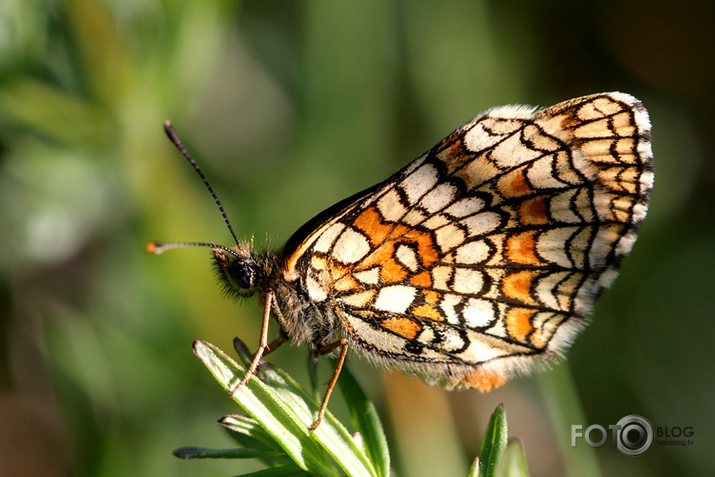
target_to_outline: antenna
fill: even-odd
[[[204,184],[214,200],[237,246],[239,241],[235,232],[226,214],[221,202],[197,163],[191,156],[183,145],[178,136],[170,121],[166,120],[164,124],[164,128],[167,135],[170,140],[179,151],[183,155],[200,177]],[[147,245],[147,252],[158,254],[170,248],[198,246],[208,246],[214,248],[224,248],[213,244],[203,243],[176,243],[175,246],[170,246],[171,244],[160,245],[156,244],[152,244]],[[225,250],[230,252],[230,250],[226,249]],[[152,246],[150,251],[150,245]]]
[[[217,245],[213,243],[197,242],[176,242],[164,243],[148,242],[145,248],[147,253],[157,255],[161,254],[168,250],[179,248],[198,247],[208,247],[214,249],[219,249],[232,255],[237,258],[240,258],[238,254],[234,251],[225,246]]]

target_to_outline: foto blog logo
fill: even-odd
[[[652,446],[654,435],[653,428],[649,421],[643,417],[638,415],[628,415],[619,420],[617,424],[608,426],[611,432],[611,444],[624,454],[630,456],[637,456],[646,452]],[[578,439],[582,438],[586,440],[587,444],[593,447],[600,447],[604,445],[608,439],[608,433],[604,427],[598,424],[592,424],[584,430],[582,425],[571,425],[571,446],[575,447]]]

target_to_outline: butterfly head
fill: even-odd
[[[217,271],[227,293],[234,295],[241,298],[250,297],[255,291],[255,285],[257,273],[257,266],[254,252],[248,247],[239,246],[233,249],[219,246],[212,247],[214,257]]]

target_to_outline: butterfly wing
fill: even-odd
[[[613,282],[622,259],[631,249],[647,209],[653,178],[649,119],[639,100],[622,93],[604,93],[571,100],[540,111],[514,106],[493,109],[467,123],[388,180],[349,199],[322,214],[290,242],[284,272],[285,280],[298,282],[316,306],[329,308],[339,317],[353,348],[381,363],[419,374],[427,381],[447,388],[474,387],[486,390],[559,355],[569,347],[599,293]]]

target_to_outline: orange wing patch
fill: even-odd
[[[547,214],[548,210],[548,205],[544,196],[538,196],[533,198],[525,200],[521,205],[519,209],[519,220],[526,225],[544,225],[548,223],[549,219]]]
[[[357,289],[359,286],[358,282],[350,275],[345,275],[334,282],[334,286],[336,290],[341,291],[348,291]]]
[[[502,282],[502,288],[503,294],[507,297],[529,305],[537,305],[531,294],[532,284],[533,280],[538,276],[539,272],[529,270],[525,270],[505,276]]]
[[[381,323],[381,326],[407,339],[414,339],[421,330],[422,326],[407,318],[401,317],[399,318],[388,318]]]
[[[431,275],[426,270],[415,275],[410,278],[409,282],[414,285],[424,287],[428,287],[432,286],[432,282]]]
[[[368,208],[359,215],[354,221],[354,225],[368,236],[373,247],[376,247],[383,243],[393,231],[395,225],[383,223],[380,214],[374,206]]]
[[[432,237],[429,233],[401,224],[394,224],[383,222],[378,211],[375,207],[369,207],[354,220],[354,225],[369,237],[375,248],[362,262],[358,268],[365,269],[378,265],[383,265],[391,261],[395,253],[396,246],[400,243],[414,243],[417,247],[417,255],[425,268],[430,268],[439,257]],[[402,274],[396,267],[404,268],[395,262],[393,269],[387,273],[388,278],[393,273]]]
[[[511,337],[520,342],[527,343],[527,336],[533,332],[534,328],[531,322],[531,317],[535,314],[535,310],[524,308],[510,308],[506,314],[506,325],[507,331]]]
[[[394,260],[390,254],[390,257],[383,263],[381,271],[381,278],[386,283],[393,283],[402,282],[408,276],[408,271],[401,265]],[[384,246],[383,254],[389,253],[389,248]]]
[[[499,192],[506,198],[511,198],[524,196],[534,191],[527,181],[523,167],[511,173],[506,175],[503,179],[499,181]]]
[[[507,247],[506,251],[507,257],[511,262],[527,265],[536,265],[541,264],[541,260],[536,255],[536,245],[535,236],[537,232],[533,230],[531,231],[523,232],[512,236],[507,239]]]
[[[476,389],[482,392],[488,392],[495,388],[502,386],[506,382],[506,378],[501,375],[493,373],[487,373],[480,371],[475,371],[473,373],[453,378],[450,384],[454,386],[455,389]]]
[[[442,294],[436,291],[432,290],[424,290],[423,293],[425,300],[428,304],[434,305],[436,306],[442,298]]]
[[[444,319],[440,313],[432,306],[427,304],[424,304],[417,307],[412,310],[412,314],[417,317],[422,318],[429,319],[435,321],[443,321]]]

